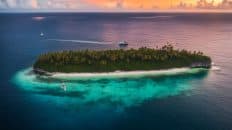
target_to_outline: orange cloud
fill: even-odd
[[[128,9],[155,9],[153,8],[167,9],[173,6],[175,6],[179,4],[182,0],[82,0],[90,4],[101,7],[106,8],[113,8],[122,7]],[[189,0],[185,3],[192,4],[196,3],[196,0]]]
[[[116,10],[124,9],[129,10],[150,10],[159,9],[163,10],[170,9],[223,9],[232,10],[232,0],[19,0],[0,0],[0,9],[15,9],[13,8],[20,9],[74,9],[95,10],[100,9],[105,10],[109,9]]]
[[[230,6],[231,8],[232,0],[81,0],[84,2],[90,5],[96,6],[102,8],[115,8],[134,9],[152,9],[156,8],[163,9],[168,9],[177,7],[192,8],[198,8],[199,6],[202,8],[209,8],[207,7],[217,8],[220,6],[221,8],[225,7],[229,8]]]

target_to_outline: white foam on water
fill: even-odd
[[[132,17],[130,18],[137,19],[153,19],[166,18],[172,18],[176,16],[163,15],[161,16],[147,16],[141,17],[143,16],[139,17]]]
[[[94,41],[83,40],[79,40],[65,39],[46,39],[52,41],[65,42],[70,42],[79,43],[83,43],[96,44],[114,44],[112,42],[108,42]]]
[[[47,17],[39,16],[35,16],[37,17],[32,17],[32,19],[36,21],[40,21],[46,18]]]
[[[221,71],[221,70],[220,66],[217,66],[213,61],[211,64],[212,67],[211,68],[212,71]]]
[[[211,70],[216,71],[221,71],[221,68],[218,66],[213,66],[212,65]]]

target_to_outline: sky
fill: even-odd
[[[6,12],[31,11],[39,12],[42,11],[101,11],[105,12],[110,11],[167,11],[171,10],[192,11],[227,11],[232,12],[232,0],[0,0],[0,12]]]

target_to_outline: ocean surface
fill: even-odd
[[[44,13],[40,14],[32,13],[30,14],[0,14],[0,117],[0,129],[4,130],[8,129],[37,130],[92,130],[96,129],[101,130],[126,130],[130,129],[147,130],[232,130],[232,30],[232,14],[215,14],[155,13],[71,13],[52,14]],[[38,55],[47,52],[65,50],[100,49],[118,49],[118,42],[124,40],[129,42],[129,48],[149,47],[153,48],[164,45],[168,42],[178,49],[198,50],[203,52],[211,57],[216,67],[208,71],[192,71],[188,73],[174,74],[167,73],[163,75],[120,78],[108,78],[70,79],[61,80],[35,76],[30,71],[33,63]],[[60,88],[62,81],[68,86],[66,91]]]

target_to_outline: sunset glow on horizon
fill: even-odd
[[[25,9],[34,10],[55,10],[53,9],[60,10],[88,10],[106,10],[104,11],[111,10],[119,11],[122,10],[137,10],[141,11],[148,10],[222,10],[231,11],[232,9],[232,0],[3,0],[1,1],[0,2],[0,11],[3,10],[27,10]]]

